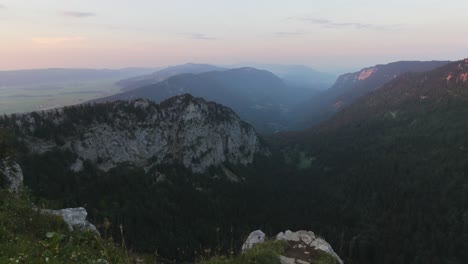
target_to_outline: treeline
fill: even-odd
[[[348,263],[466,263],[468,258],[468,140],[465,135],[468,131],[468,123],[462,118],[468,114],[468,109],[463,101],[448,100],[443,103],[425,103],[424,107],[415,103],[401,107],[396,118],[382,117],[374,118],[352,123],[339,129],[311,135],[301,139],[301,150],[316,158],[308,169],[303,172],[303,178],[297,182],[312,182],[307,177],[315,178],[319,187],[315,187],[313,196],[323,198],[316,212],[320,216],[326,236]],[[327,215],[334,212],[335,216]]]
[[[119,125],[120,117],[125,114],[125,118],[140,121],[145,120],[150,113],[146,112],[140,108],[136,107],[127,102],[119,102],[119,103],[85,104],[63,107],[65,108],[30,113],[26,114],[16,114],[0,116],[0,128],[12,131],[18,136],[31,136],[43,139],[52,139],[61,138],[78,135],[82,127],[94,124],[98,124]]]
[[[214,179],[215,175],[222,175],[220,170],[214,169],[206,175],[195,175],[180,165],[160,166],[148,172],[128,164],[123,164],[107,172],[100,171],[91,162],[85,162],[83,171],[76,173],[70,172],[70,167],[77,158],[71,153],[58,150],[39,155],[31,155],[21,161],[27,185],[33,189],[36,196],[46,199],[44,203],[57,208],[83,206],[88,210],[92,222],[103,228],[104,223],[112,224],[110,230],[118,239],[121,235],[120,225],[122,225],[128,246],[134,250],[155,253],[167,259],[192,260],[198,257],[218,253],[236,252],[243,243],[242,239],[253,230],[242,222],[249,218],[245,213],[250,202],[243,194],[251,192],[248,184],[234,184],[222,179]],[[249,219],[253,224],[255,219]],[[252,224],[252,229],[257,225]]]

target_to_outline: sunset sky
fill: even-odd
[[[114,68],[134,66],[150,67],[189,62],[201,62],[217,64],[257,63],[303,64],[325,71],[345,71],[369,65],[399,60],[461,59],[468,56],[468,0],[394,0],[390,1],[370,0],[331,0],[323,1],[301,0],[170,0],[0,0],[0,70],[30,68],[61,67]]]

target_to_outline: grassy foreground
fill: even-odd
[[[101,238],[91,233],[76,231],[70,232],[60,217],[41,214],[34,207],[28,194],[23,193],[18,196],[13,195],[5,190],[0,190],[0,263],[50,263],[54,264],[69,263],[106,263],[111,264],[156,263],[155,257],[130,254],[124,246],[120,246],[110,239]],[[258,245],[243,254],[233,257],[216,256],[208,260],[202,259],[198,264],[242,264],[246,263],[267,264],[279,264],[279,256],[285,249],[285,243],[277,241],[271,241]]]
[[[4,190],[0,190],[0,263],[82,263],[157,263],[153,260],[145,259],[142,257],[129,256],[126,250],[118,246],[111,240],[101,238],[91,233],[86,233],[77,231],[70,232],[65,224],[60,217],[41,214],[34,208],[27,194],[21,194],[18,198]]]
[[[7,191],[0,189],[0,263],[50,263],[55,264],[70,263],[123,264],[157,264],[156,257],[131,254],[122,246],[117,245],[112,239],[105,239],[90,233],[75,231],[71,232],[60,217],[42,214],[35,210],[29,196],[23,193],[18,196],[13,195]],[[287,247],[287,243],[283,241],[267,241],[239,255],[230,257],[218,256],[200,260],[197,264],[280,264],[279,257]],[[322,254],[314,264],[335,264],[336,260],[327,254]]]

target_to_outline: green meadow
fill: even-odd
[[[107,79],[105,80],[80,81],[43,83],[25,86],[4,86],[0,87],[0,114],[6,114],[26,112],[45,110],[64,106],[78,104],[94,99],[115,94],[121,90],[115,83],[120,79]]]

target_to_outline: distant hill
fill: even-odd
[[[130,100],[138,98],[144,98],[159,102],[170,97],[186,93],[225,105],[233,109],[240,117],[249,122],[260,132],[272,132],[286,129],[283,125],[288,118],[289,112],[292,106],[313,95],[314,91],[310,89],[287,86],[280,78],[270,72],[253,68],[239,68],[222,71],[216,71],[198,74],[184,74],[171,77],[159,83],[139,88],[133,90],[97,100],[99,102],[121,100]]]
[[[270,64],[253,64],[249,66],[260,69],[269,71],[273,73],[282,79],[287,85],[308,88],[316,90],[323,90],[327,89],[332,86],[335,81],[337,76],[333,74],[318,71],[306,66],[302,65],[292,65]]]
[[[122,91],[127,91],[131,90],[145,86],[158,83],[176,75],[190,73],[195,74],[213,71],[221,71],[227,69],[207,64],[200,64],[188,63],[186,64],[168,67],[152,73],[139,76],[127,79],[122,80],[116,83],[121,87],[122,87]]]
[[[387,83],[401,75],[408,72],[425,72],[440,67],[449,63],[448,61],[402,61],[365,68],[357,72],[341,75],[333,86],[320,94],[315,96],[305,103],[299,106],[294,110],[298,119],[297,127],[304,127],[311,126],[316,123],[329,117],[334,113],[353,102],[357,99],[373,91],[378,89]]]

